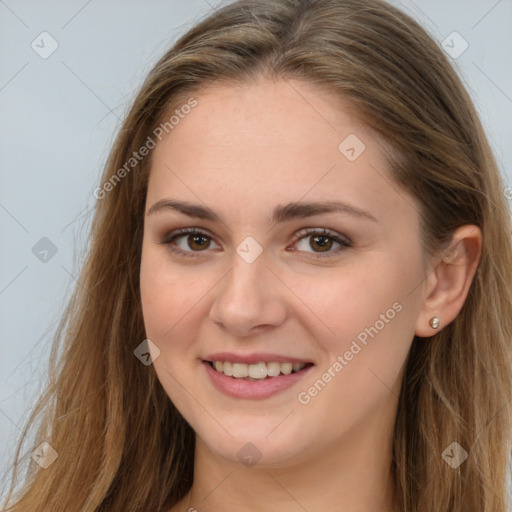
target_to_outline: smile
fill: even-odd
[[[274,361],[268,362],[260,362],[253,364],[248,364],[226,361],[211,361],[210,364],[217,372],[222,373],[226,376],[238,379],[242,379],[250,381],[255,381],[268,379],[277,377],[281,375],[289,375],[298,372],[312,363],[303,363],[281,362]]]
[[[262,400],[284,392],[294,386],[314,369],[315,365],[311,362],[301,361],[288,361],[284,358],[280,361],[275,361],[271,355],[266,363],[253,357],[238,357],[238,359],[246,359],[246,362],[227,360],[237,358],[219,354],[211,360],[207,359],[202,361],[202,365],[211,384],[223,394],[232,398],[256,400]]]

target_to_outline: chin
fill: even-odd
[[[218,428],[213,431],[210,423],[194,429],[196,434],[211,453],[231,463],[244,465],[249,468],[269,468],[286,467],[300,462],[311,448],[314,436],[304,436],[304,427],[300,428],[296,425],[284,425],[291,419],[284,415],[277,420],[273,417],[258,418],[256,422],[254,416],[240,418],[225,424],[226,431]]]

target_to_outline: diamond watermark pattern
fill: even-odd
[[[444,50],[448,55],[454,59],[458,58],[468,49],[469,45],[467,41],[462,37],[460,33],[455,31],[448,35],[442,42],[442,46]]]
[[[254,466],[261,458],[262,454],[258,448],[251,442],[247,442],[237,453],[238,458],[246,467],[250,468]]]
[[[48,468],[57,459],[58,455],[57,451],[51,446],[48,442],[44,441],[36,447],[34,451],[32,452],[31,457],[38,465],[44,469]]]
[[[41,262],[46,263],[57,253],[57,247],[51,240],[46,237],[42,237],[32,248],[32,252]]]
[[[31,48],[43,59],[47,59],[56,51],[60,44],[47,32],[43,31],[33,40],[31,44]]]
[[[452,442],[443,452],[442,455],[443,459],[454,469],[458,468],[468,457],[468,453],[456,442]]]
[[[146,339],[138,345],[134,351],[134,355],[146,366],[151,365],[160,355],[160,350],[157,345],[152,342],[148,339]]]
[[[238,246],[236,251],[247,263],[251,263],[255,261],[259,256],[262,253],[263,249],[259,243],[251,236],[247,236]]]
[[[349,161],[353,162],[365,151],[366,147],[364,143],[354,134],[350,134],[339,144],[338,149]]]

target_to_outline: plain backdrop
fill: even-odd
[[[0,440],[0,473],[4,473],[11,459],[23,425],[45,378],[52,334],[72,289],[77,283],[78,269],[95,199],[93,195],[116,130],[143,78],[173,41],[220,3],[213,0],[66,0],[0,0],[0,212],[1,234],[0,289]],[[392,2],[414,16],[451,56],[475,102],[495,151],[507,184],[512,186],[512,142],[510,121],[512,113],[512,0],[405,0]],[[32,449],[28,439],[26,449]]]

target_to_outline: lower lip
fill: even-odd
[[[214,386],[220,391],[227,395],[235,398],[254,399],[262,399],[270,397],[291,387],[303,378],[315,366],[311,365],[297,372],[286,375],[282,375],[259,381],[249,381],[242,379],[238,379],[227,376],[223,373],[217,371],[211,366],[209,362],[203,361],[203,365]]]

